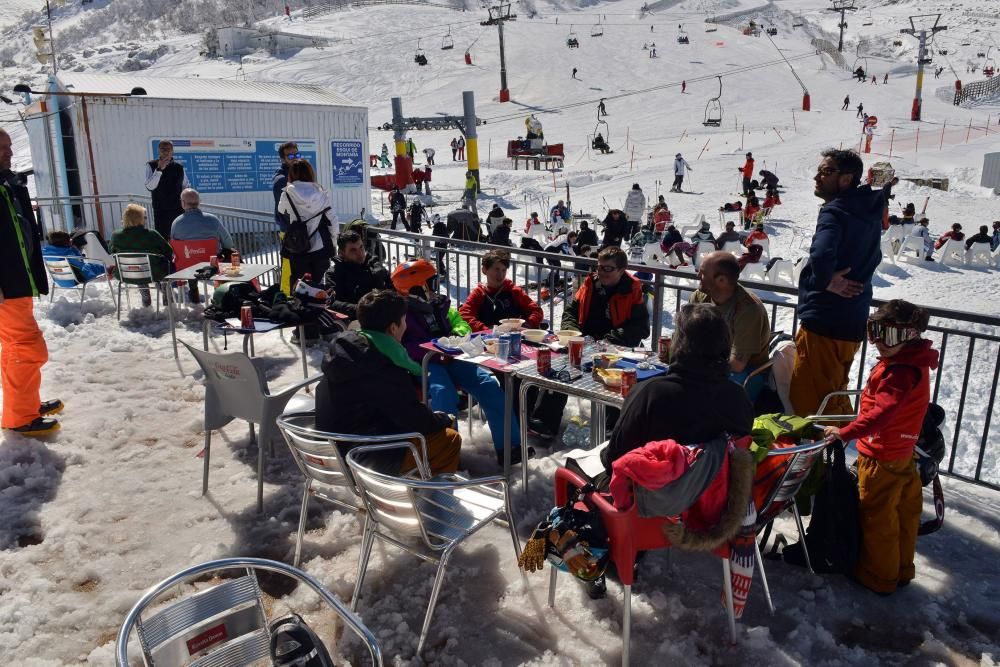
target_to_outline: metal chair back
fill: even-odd
[[[71,288],[83,284],[70,265],[68,257],[44,257],[43,260],[46,269],[56,286],[64,288]],[[54,281],[62,281],[70,284],[60,285]]]
[[[762,525],[782,513],[794,499],[796,495],[807,478],[816,460],[828,444],[825,440],[807,442],[794,447],[774,449],[768,453],[768,458],[776,457],[789,459],[787,466],[767,497],[758,516],[758,524]]]
[[[356,459],[359,448],[348,453],[347,460],[368,513],[369,519],[396,536],[403,538],[420,538],[431,550],[438,547],[424,529],[412,483],[403,478],[380,473],[367,467]],[[427,472],[421,464],[421,479],[427,479]],[[400,440],[399,445],[413,445]]]
[[[134,628],[147,666],[170,667],[185,665],[243,665],[270,658],[270,639],[267,614],[257,577],[257,570],[275,572],[310,587],[365,644],[375,665],[382,665],[381,651],[373,635],[353,613],[317,580],[304,572],[279,562],[254,558],[232,558],[208,562],[181,571],[150,588],[128,613],[117,635],[115,653],[117,667],[129,666],[128,641]],[[143,614],[159,599],[176,587],[200,579],[208,572],[239,571],[242,575],[175,601],[146,618]]]
[[[146,286],[153,282],[153,278],[150,255],[137,253],[119,253],[113,255],[118,271],[119,281],[129,284]]]

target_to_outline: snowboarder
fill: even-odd
[[[457,148],[459,161],[465,161],[465,152],[466,142],[463,135],[458,138]]]
[[[382,143],[381,152],[379,156],[379,166],[382,168],[390,168],[392,165],[388,157],[388,148],[386,143]]]
[[[573,79],[577,79],[577,74],[578,70],[575,66],[572,70],[571,78]]]
[[[452,157],[453,161],[456,161],[456,157],[458,148],[458,142],[456,138],[453,138],[450,143],[450,147],[452,152]]]
[[[432,147],[428,147],[422,150],[425,156],[427,165],[434,165],[434,161],[435,149],[431,148]]]
[[[472,171],[467,171],[462,200],[463,207],[473,212],[478,218],[478,212],[476,204],[479,188],[478,182]]]
[[[406,142],[406,153],[413,162],[415,159],[416,147],[414,142],[413,142],[412,138],[408,138]]]
[[[888,82],[888,73],[886,73],[883,78],[883,84],[887,84]]]
[[[682,94],[684,94],[686,91],[686,80],[682,80],[681,89]]]
[[[692,169],[680,153],[675,154],[674,169],[674,180],[671,188],[671,192],[682,192],[681,188],[686,171]]]
[[[844,99],[842,110],[848,110],[850,103],[850,98],[848,94]]]
[[[862,117],[864,115],[863,104],[864,103],[859,103],[857,107],[857,111],[856,118]]]
[[[598,116],[603,117],[608,115],[606,109],[605,102],[605,98],[601,98],[598,107]]]

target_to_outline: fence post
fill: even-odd
[[[941,137],[939,147],[939,151],[943,149],[943,143],[945,132],[946,125],[946,121],[945,120],[942,126]]]
[[[653,352],[658,352],[659,340],[662,329],[662,323],[664,292],[664,287],[663,283],[664,279],[664,275],[654,275],[654,287],[651,329],[652,333],[651,338],[651,344]]]
[[[918,126],[916,134],[915,145],[915,152],[919,152],[919,138],[920,130],[919,126]]]
[[[631,151],[630,164],[630,173],[632,170],[634,161],[634,157],[635,147],[633,146]]]
[[[891,131],[890,142],[889,153],[889,157],[892,157],[892,150],[894,142],[894,131],[895,133],[894,127]]]
[[[971,133],[972,121],[970,117],[969,125],[967,130],[967,134],[965,143],[967,144]]]
[[[795,133],[797,133],[797,125],[795,117],[795,112],[793,109],[791,112],[793,123],[793,128]]]

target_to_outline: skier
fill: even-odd
[[[887,84],[888,82],[888,74],[887,72],[884,76],[883,80],[883,84]]]
[[[877,85],[877,78],[874,74],[871,81],[872,85]]]
[[[577,74],[578,70],[575,66],[572,70],[571,78],[573,79],[577,79]]]
[[[599,131],[593,140],[592,145],[595,150],[599,150],[603,154],[614,152],[610,148],[602,134]]]
[[[428,147],[422,150],[425,156],[427,165],[434,165],[435,149],[431,148],[432,147]]]
[[[850,103],[850,98],[848,94],[844,99],[842,110],[848,110]]]
[[[390,168],[392,165],[388,157],[388,148],[386,143],[382,143],[381,152],[379,156],[379,164],[380,168]]]
[[[415,159],[416,147],[414,142],[413,142],[412,138],[408,138],[406,142],[406,153],[413,162]]]
[[[674,171],[675,177],[671,189],[672,192],[682,192],[681,188],[686,171],[692,169],[680,153],[675,154]]]
[[[290,7],[287,3],[284,7],[284,12],[286,17],[286,21],[291,22],[292,20],[291,16]]]
[[[463,135],[458,138],[457,148],[459,161],[465,161],[465,152],[466,142]]]
[[[456,161],[456,157],[458,148],[458,142],[456,138],[453,138],[450,143],[450,147],[452,152],[452,157],[453,161]]]
[[[393,215],[391,225],[392,230],[396,229],[397,221],[402,221],[405,230],[406,227],[406,217],[405,219],[406,203],[405,196],[400,192],[397,186],[394,186],[389,197],[389,205]]]
[[[862,117],[864,114],[863,107],[863,103],[859,103],[857,107],[857,112],[856,117]]]
[[[478,218],[478,212],[476,204],[479,189],[479,185],[475,176],[472,171],[467,171],[462,200],[463,206],[474,213]]]
[[[754,172],[754,160],[751,152],[746,152],[746,161],[744,165],[738,168],[742,175],[742,190],[745,197],[752,193],[751,182]]]
[[[651,58],[655,58],[657,57],[655,43],[651,46],[650,54],[649,57]]]
[[[683,95],[686,91],[686,80],[682,80],[681,91]]]
[[[603,117],[608,115],[606,110],[605,103],[605,98],[601,98],[598,108],[598,116]]]

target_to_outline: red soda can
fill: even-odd
[[[671,343],[671,336],[660,336],[657,349],[659,362],[668,363]]]
[[[240,319],[241,327],[245,329],[254,329],[254,323],[251,304],[248,302],[244,302],[240,311]]]
[[[217,255],[213,255],[210,259],[210,266],[214,269],[218,269],[219,267],[219,259]]]
[[[620,390],[622,396],[627,396],[630,390],[637,382],[637,371],[633,368],[627,368],[622,371]]]
[[[536,365],[537,372],[541,375],[545,376],[548,375],[551,370],[551,360],[552,350],[546,347],[542,347],[537,350]]]

